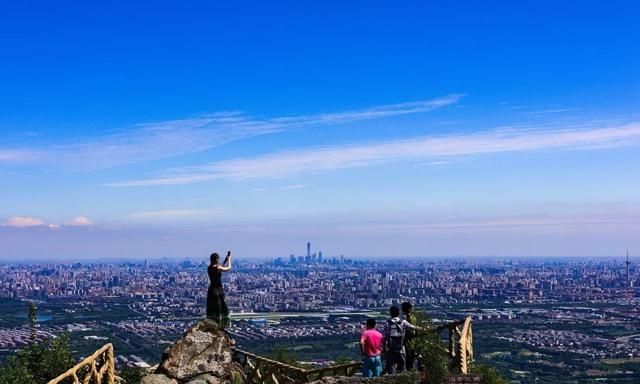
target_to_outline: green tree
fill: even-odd
[[[31,329],[31,344],[19,350],[16,355],[10,358],[6,366],[0,368],[0,384],[36,384],[45,383],[63,373],[74,365],[74,361],[69,342],[69,335],[63,335],[59,337],[46,340],[41,343],[35,343],[35,329],[36,309],[35,304],[30,303],[28,316]]]
[[[30,302],[29,304],[28,311],[28,318],[30,326],[31,338],[32,345],[35,341],[35,331],[37,314],[37,310],[36,306],[34,302]]]
[[[472,373],[482,375],[483,379],[483,383],[488,384],[509,384],[508,380],[500,375],[497,370],[489,366],[482,364],[478,365],[475,365],[472,370]]]
[[[277,347],[271,356],[272,359],[280,362],[286,364],[293,366],[298,366],[298,361],[296,356],[284,347]]]
[[[47,340],[39,344],[32,344],[19,350],[13,360],[9,362],[9,366],[22,367],[40,382],[45,383],[63,373],[74,365],[74,361],[69,342],[69,335],[64,335]]]
[[[423,379],[422,382],[427,383],[442,383],[448,372],[448,355],[447,350],[439,335],[436,331],[436,328],[431,319],[425,314],[421,312],[414,313],[415,324],[424,330],[417,332],[415,336],[408,342],[408,347],[414,350],[419,357],[419,362],[421,366]]]
[[[296,367],[305,369],[312,368],[309,364],[300,363],[298,360],[296,355],[285,348],[280,346],[280,347],[276,348],[274,352],[270,356],[272,359],[280,362],[286,364]]]
[[[124,384],[139,384],[143,375],[143,371],[139,368],[129,367],[125,367],[121,369],[118,375],[120,377],[123,379]]]
[[[37,384],[34,378],[27,370],[23,365],[13,363],[14,358],[11,358],[6,366],[0,366],[0,384]]]

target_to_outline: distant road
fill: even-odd
[[[640,337],[640,334],[632,334],[634,335],[629,335],[621,337],[615,339],[615,341],[619,342],[628,343],[632,337],[633,338]]]

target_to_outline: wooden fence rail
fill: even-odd
[[[471,316],[461,320],[449,323],[435,329],[440,334],[443,330],[448,330],[448,351],[450,360],[450,364],[449,368],[452,373],[469,374],[471,370],[474,361],[473,350],[472,319]]]
[[[245,351],[234,348],[235,359],[241,364],[247,373],[248,382],[254,384],[285,384],[306,383],[328,376],[354,376],[361,369],[361,363],[357,362],[335,366],[308,370],[290,365]],[[450,373],[469,374],[473,363],[473,350],[472,321],[471,316],[461,320],[449,323],[436,328],[436,333],[448,330],[448,352],[450,360],[449,369]]]
[[[303,384],[329,376],[353,376],[361,369],[361,362],[356,362],[328,367],[312,369],[305,369],[289,365],[281,362],[257,355],[233,347],[235,358],[243,367],[247,375],[248,383],[259,384]]]
[[[115,384],[118,378],[115,374],[115,363],[113,345],[109,343],[103,346],[90,356],[86,358],[76,365],[64,373],[48,382],[48,384]]]
[[[236,348],[232,348],[235,360],[243,366],[247,375],[248,383],[259,384],[302,384],[329,376],[355,376],[361,368],[361,362],[356,362],[328,367],[312,369],[303,369],[245,351]],[[83,360],[75,366],[51,381],[47,384],[114,384],[121,379],[115,375],[115,365],[114,352],[112,344],[106,344],[90,356]],[[449,368],[452,373],[469,374],[473,361],[473,349],[472,320],[470,316],[465,319],[450,323],[436,328],[436,332],[448,331],[448,352],[450,360]]]

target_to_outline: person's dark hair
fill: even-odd
[[[389,311],[392,318],[393,317],[398,317],[400,315],[400,311],[398,307],[396,306],[391,306]]]
[[[372,329],[376,327],[376,320],[373,318],[368,318],[366,322],[366,325],[367,329]]]
[[[212,253],[210,256],[210,261],[212,265],[214,264],[218,264],[219,262],[219,257],[218,253]]]
[[[402,312],[405,313],[409,313],[412,311],[413,307],[411,303],[409,302],[404,302],[401,304]]]

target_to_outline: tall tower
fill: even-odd
[[[628,286],[631,286],[630,273],[630,264],[629,253],[627,249],[626,266],[626,274],[627,282]]]
[[[307,252],[306,256],[309,257],[310,257],[311,253],[311,243],[309,242],[307,242]]]

